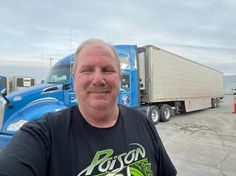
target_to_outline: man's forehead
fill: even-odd
[[[80,54],[82,56],[93,56],[95,55],[100,56],[115,57],[114,53],[111,48],[103,44],[99,44],[101,43],[97,44],[91,44],[87,46],[84,47],[86,48],[83,48]]]

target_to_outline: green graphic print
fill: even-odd
[[[151,168],[151,163],[149,163],[147,159],[145,159],[140,161],[136,163],[135,163],[130,166],[130,172],[132,176],[153,176],[153,174]]]
[[[94,157],[90,165],[78,174],[78,176],[86,175],[101,176],[152,176],[153,174],[151,167],[151,164],[146,157],[146,153],[144,148],[141,144],[133,143],[129,145],[136,146],[136,148],[124,153],[114,156],[113,153],[114,153],[112,149],[107,149],[100,151],[97,152]],[[98,173],[93,173],[96,172]]]

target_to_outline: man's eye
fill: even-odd
[[[85,69],[81,69],[80,72],[81,73],[92,72],[94,70],[91,68],[83,68]]]
[[[116,71],[112,68],[104,68],[103,71],[106,72],[114,72]]]

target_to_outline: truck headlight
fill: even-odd
[[[20,120],[18,121],[17,121],[13,123],[12,123],[7,127],[7,131],[15,132],[19,130],[24,124],[28,122],[27,120]]]

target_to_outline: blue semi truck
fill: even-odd
[[[183,111],[187,112],[212,107],[219,107],[220,98],[223,98],[223,75],[222,73],[156,47],[150,45],[138,48],[136,45],[116,45],[114,46],[119,58],[122,73],[120,95],[119,93],[118,103],[143,110],[152,121],[156,125],[160,120],[165,122],[169,120],[173,112],[179,112]],[[7,94],[4,88],[1,92],[0,97],[0,150],[10,141],[13,136],[20,128],[25,123],[39,118],[46,113],[58,111],[77,104],[79,100],[77,102],[73,88],[73,78],[72,71],[74,56],[73,54],[62,59],[55,64],[44,84],[38,85],[22,90]]]

